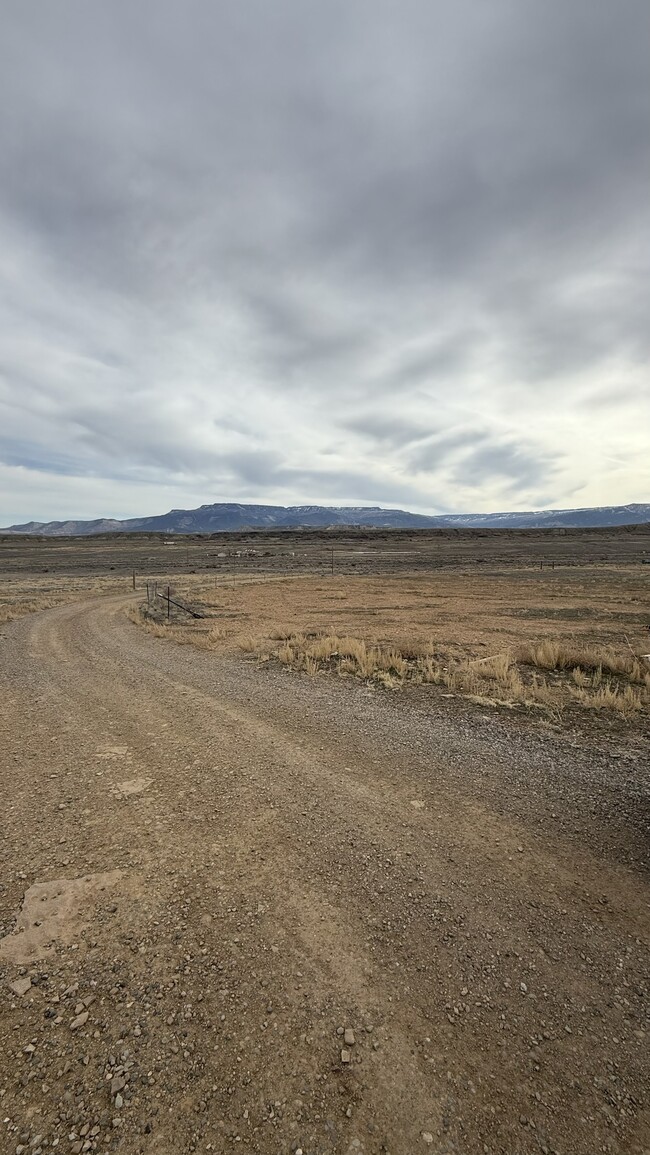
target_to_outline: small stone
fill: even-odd
[[[89,1011],[83,1011],[71,1022],[70,1027],[71,1030],[76,1030],[84,1025],[87,1021],[89,1017]]]
[[[122,1095],[118,1092],[115,1097],[115,1107],[120,1110],[123,1106],[124,1102]]]
[[[31,987],[31,979],[28,977],[21,977],[9,983],[10,988],[17,996],[21,997],[26,994]]]
[[[433,1142],[433,1134],[424,1130],[421,1134],[423,1140],[427,1145],[431,1145]]]
[[[521,983],[520,981],[520,991],[525,994],[528,992],[528,988],[526,983],[522,981]]]
[[[355,1042],[355,1037],[354,1032],[351,1028],[347,1028],[344,1032],[344,1041],[347,1046],[352,1046]]]
[[[126,1084],[126,1080],[123,1077],[117,1076],[111,1080],[111,1095],[115,1095],[124,1088]]]
[[[351,1060],[351,1056],[350,1051],[346,1049],[341,1049],[341,1062],[344,1064],[349,1064]]]

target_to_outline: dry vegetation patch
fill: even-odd
[[[486,703],[527,706],[541,709],[557,718],[570,700],[591,708],[608,708],[628,717],[647,707],[650,701],[650,669],[637,689],[622,675],[616,680],[603,678],[601,666],[588,675],[578,663],[572,671],[573,684],[565,679],[550,683],[543,674],[529,671],[508,652],[475,659],[459,659],[441,652],[433,652],[414,657],[393,646],[373,645],[358,637],[325,635],[309,638],[297,633],[269,652],[268,639],[244,638],[240,644],[243,650],[266,660],[272,656],[282,663],[311,675],[327,670],[344,677],[351,676],[381,684],[391,689],[400,689],[405,683],[442,685],[455,693]]]
[[[443,687],[445,691],[488,703],[530,707],[557,718],[568,705],[608,712],[624,719],[646,714],[650,706],[650,660],[642,656],[650,647],[647,604],[648,579],[637,567],[587,567],[542,572],[525,568],[485,573],[459,572],[378,577],[304,577],[206,585],[199,578],[178,590],[211,615],[207,621],[189,622],[182,613],[170,622],[148,620],[149,631],[216,651],[248,654],[264,661],[272,660],[311,676],[323,673],[366,680],[393,690],[410,685]]]
[[[86,577],[56,576],[51,575],[35,576],[25,575],[5,578],[0,583],[0,626],[33,613],[38,612],[76,601],[83,597],[106,593],[126,592],[128,588],[127,580],[104,575],[90,575]]]

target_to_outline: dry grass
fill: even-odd
[[[335,582],[318,577],[284,578],[206,587],[204,577],[188,578],[178,594],[206,607],[212,620],[158,622],[133,607],[127,615],[154,636],[212,651],[241,652],[266,660],[275,659],[312,677],[323,672],[362,679],[394,690],[411,684],[435,685],[482,702],[533,707],[556,717],[568,705],[627,720],[650,710],[650,662],[647,657],[647,583],[637,569],[609,571],[601,567],[543,576],[525,569],[493,574],[467,573],[340,578]],[[130,577],[94,575],[70,577],[36,574],[6,578],[0,586],[0,624],[91,595],[128,591]]]
[[[617,711],[626,719],[642,710],[645,704],[640,691],[629,685],[620,686],[607,682],[606,684],[590,693],[587,688],[575,689],[571,691],[573,698],[583,706],[593,709],[605,709]]]
[[[0,625],[4,624],[30,614],[54,607],[67,600],[63,598],[59,599],[49,597],[25,599],[8,603],[0,604]]]
[[[181,645],[191,645],[202,650],[211,651],[215,650],[223,640],[224,632],[220,626],[215,625],[206,629],[200,627],[190,631],[178,622],[154,619],[143,607],[128,606],[125,611],[126,616],[135,624],[141,627],[152,636],[173,641]],[[251,638],[247,649],[248,653],[259,652],[260,640]]]
[[[239,640],[239,648],[246,653],[259,653],[260,647],[260,643],[259,639],[256,639],[249,635],[246,635]]]
[[[74,602],[85,596],[117,592],[126,588],[126,582],[112,577],[95,576],[81,577],[67,577],[26,575],[6,578],[0,582],[0,626],[29,615]]]
[[[135,607],[129,606],[125,611],[126,615],[133,623],[142,626],[151,636],[162,638],[166,638],[175,637],[177,632],[174,627],[154,620]]]
[[[271,651],[271,655],[283,664],[312,675],[324,671],[377,683],[391,689],[398,689],[406,683],[441,685],[457,694],[474,698],[483,702],[512,705],[521,704],[542,708],[555,715],[562,709],[561,695],[534,674],[525,682],[512,656],[505,653],[493,655],[485,659],[445,660],[438,655],[430,653],[407,656],[394,646],[369,645],[364,639],[352,636],[322,635],[315,637],[295,634]],[[240,646],[246,652],[269,658],[267,640],[240,639]]]
[[[606,717],[628,718],[647,713],[650,706],[650,666],[642,657],[649,644],[644,631],[646,584],[638,569],[608,571],[604,567],[543,574],[524,568],[507,572],[408,574],[397,577],[301,577],[252,582],[241,586],[207,585],[198,578],[178,593],[205,607],[219,622],[214,631],[205,631],[205,623],[184,622],[177,628],[203,648],[274,660],[311,676],[327,673],[397,689],[410,684],[440,686],[449,693],[487,703],[539,710],[558,720],[565,708],[587,708]]]
[[[598,671],[621,676],[635,683],[650,685],[649,671],[641,656],[629,650],[616,651],[611,647],[588,645],[579,645],[548,639],[539,643],[522,647],[519,657],[521,661],[537,667],[549,670],[567,670]]]
[[[609,709],[627,719],[648,705],[647,696],[627,681],[624,685],[602,680],[602,668],[599,664],[588,674],[579,665],[572,670],[573,685],[566,681],[550,684],[541,673],[526,671],[509,652],[504,652],[477,659],[456,659],[431,653],[408,657],[393,646],[370,645],[362,638],[327,634],[314,637],[294,633],[270,654],[282,663],[312,676],[327,669],[342,677],[351,676],[396,689],[408,683],[441,685],[455,693],[487,704],[520,705],[540,709],[557,719],[570,701],[592,709]],[[240,640],[240,647],[246,652],[269,658],[267,641],[248,638]],[[628,680],[636,674],[636,665],[622,656],[619,669],[627,669]],[[613,666],[615,655],[609,655]]]

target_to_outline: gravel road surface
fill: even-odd
[[[648,989],[648,744],[641,738],[587,738],[442,697],[409,696],[213,655],[149,636],[125,617],[125,599],[103,598],[49,610],[4,627],[0,641],[2,839],[0,848],[0,1151],[28,1155],[53,1151],[172,1155],[211,1150],[319,1155],[535,1153],[639,1155],[650,1152]]]

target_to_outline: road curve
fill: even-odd
[[[442,698],[408,697],[213,655],[153,638],[127,620],[125,599],[104,598],[50,610],[3,628],[0,644],[2,820],[0,912],[1,1150],[63,1150],[175,1155],[188,1151],[302,1152],[306,1155],[440,1153],[640,1153],[650,1150],[648,1030],[648,849],[642,809],[648,786],[641,745],[585,741]]]

